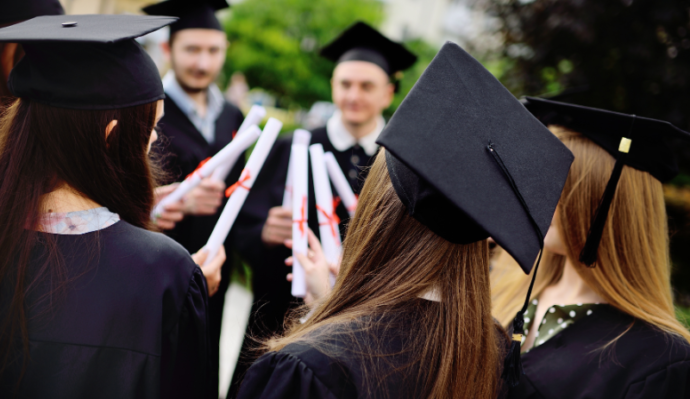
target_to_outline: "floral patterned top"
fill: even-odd
[[[105,207],[101,207],[87,210],[64,213],[47,213],[43,214],[39,223],[39,230],[46,233],[68,235],[80,235],[104,229],[118,222],[120,219],[119,215],[111,212]]]
[[[599,308],[608,305],[596,303],[584,304],[580,303],[571,305],[555,305],[549,308],[545,314],[540,325],[537,330],[535,339],[532,348],[523,352],[528,352],[532,349],[542,344],[569,326],[582,319],[590,315]],[[531,326],[537,310],[538,303],[538,299],[534,299],[524,314],[524,329],[526,332],[522,339],[523,345],[529,333]]]

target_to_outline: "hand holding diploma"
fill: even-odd
[[[335,187],[342,202],[346,208],[351,218],[354,215],[358,201],[351,187],[333,154],[329,152],[325,152],[324,158],[330,179]]]
[[[177,188],[177,189],[167,196],[155,206],[152,212],[152,216],[154,220],[163,213],[164,208],[169,204],[181,200],[184,196],[201,183],[203,179],[211,176],[214,170],[230,158],[238,156],[246,150],[250,145],[254,143],[261,133],[258,127],[254,125],[249,128],[241,135],[239,135],[214,156],[201,163],[198,168],[185,179]]]
[[[216,254],[229,233],[245,200],[261,169],[282,127],[282,123],[276,119],[271,118],[267,123],[255,147],[250,156],[238,182],[228,188],[226,192],[229,198],[211,235],[205,247],[211,257]],[[236,140],[247,136],[246,133],[237,137]]]
[[[213,259],[208,260],[208,252],[204,249],[192,255],[192,258],[197,265],[199,265],[205,277],[207,282],[208,296],[211,297],[217,292],[222,278],[221,271],[223,265],[226,259],[226,254],[223,246],[221,246]]]
[[[163,211],[158,218],[154,221],[157,226],[163,230],[169,230],[174,228],[176,223],[182,220],[184,217],[183,207],[184,207],[183,201],[178,201],[167,205],[163,209]],[[154,191],[154,204],[158,203],[164,198],[175,190],[179,185],[179,183],[174,183],[169,185],[157,187]]]
[[[235,137],[241,134],[250,127],[254,125],[258,126],[266,115],[266,109],[258,105],[253,105],[243,122],[237,131]],[[230,172],[242,153],[238,153],[233,156],[228,158],[225,162],[214,170],[211,179],[221,182],[224,182]]]

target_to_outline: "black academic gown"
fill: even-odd
[[[381,398],[410,399],[428,397],[428,392],[423,392],[420,382],[416,381],[420,364],[410,363],[409,342],[422,335],[414,327],[420,324],[420,318],[413,313],[378,315],[370,325],[371,330],[362,332],[360,323],[319,331],[314,334],[318,339],[307,339],[287,345],[279,351],[266,353],[250,368],[240,388],[239,399],[281,399],[296,398],[329,399]],[[507,346],[508,340],[499,325],[498,343],[503,353]],[[434,302],[417,299],[419,308],[439,305]],[[371,348],[376,348],[374,360],[361,357],[372,353]],[[497,396],[502,396],[500,388]],[[501,370],[496,370],[497,376]]]
[[[282,331],[283,323],[286,313],[298,302],[291,295],[291,283],[285,279],[289,270],[283,261],[292,253],[286,248],[281,246],[270,248],[265,247],[261,239],[261,232],[271,208],[282,205],[292,140],[292,135],[277,140],[256,180],[237,221],[246,227],[232,238],[241,256],[251,265],[253,272],[252,280],[254,299],[247,332],[254,337],[265,337]],[[358,194],[361,190],[366,173],[364,169],[373,162],[373,156],[367,155],[361,147],[357,145],[344,151],[339,151],[334,148],[327,135],[326,128],[322,127],[312,131],[311,144],[322,144],[325,152],[332,152],[348,180],[353,191]],[[255,341],[246,338],[234,373],[228,397],[234,397],[238,386],[247,369],[256,358],[250,349]],[[311,163],[309,163],[309,226],[319,237],[319,227],[311,171]],[[335,211],[340,219],[340,233],[344,237],[349,215],[344,205],[340,204]]]
[[[162,234],[150,232],[121,221],[97,232],[80,235],[54,235],[68,279],[65,289],[47,297],[52,290],[48,276],[27,296],[27,314],[30,343],[30,357],[16,398],[84,399],[99,398],[210,398],[207,316],[207,286],[201,271],[184,248]],[[0,378],[0,398],[10,398],[21,371],[20,363],[13,363]],[[39,244],[29,265],[30,275],[40,269],[45,260],[45,248]],[[3,289],[0,294],[6,301],[9,290]],[[57,270],[54,265],[46,270]],[[17,354],[24,358],[19,348]]]
[[[196,169],[201,161],[214,155],[230,142],[243,121],[244,117],[238,108],[226,102],[216,122],[214,144],[209,144],[195,126],[169,96],[165,100],[165,114],[159,123],[163,136],[157,149],[165,155],[165,170],[171,174],[169,182],[181,181]],[[216,215],[206,216],[187,216],[172,230],[165,233],[181,244],[191,253],[195,253],[205,245],[213,230],[225,203],[225,200]],[[229,285],[233,262],[232,245],[231,240],[226,240],[225,247],[229,256],[222,270],[222,279],[218,290],[209,300],[209,316],[212,341],[212,363],[215,369],[211,372],[216,380],[217,387],[219,352],[219,346],[221,323],[225,294]],[[230,186],[238,180],[245,163],[244,156],[240,158],[226,179],[226,186]],[[243,229],[236,223],[234,229]]]
[[[651,326],[609,306],[605,306],[557,334],[546,342],[523,355],[522,360],[525,373],[519,386],[510,391],[509,398],[549,399],[553,398],[566,399],[647,399],[672,399],[690,398],[690,345],[679,338],[668,335]],[[602,346],[621,334],[621,338],[608,349],[602,350]],[[625,332],[631,324],[633,328]]]

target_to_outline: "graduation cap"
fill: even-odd
[[[611,154],[617,160],[599,205],[592,220],[586,243],[580,255],[579,261],[591,267],[597,260],[597,253],[603,231],[622,170],[623,166],[627,165],[641,171],[647,172],[660,181],[665,182],[673,178],[679,172],[673,145],[679,139],[686,140],[690,139],[690,134],[674,126],[668,122],[626,114],[538,98],[526,97],[523,101],[526,108],[531,112],[545,125],[559,125],[581,133]]]
[[[225,0],[168,0],[142,8],[142,11],[150,15],[157,15],[174,16],[180,19],[169,27],[171,35],[178,31],[185,29],[210,29],[224,31],[215,14],[216,11],[223,9],[228,8],[230,4]]]
[[[68,16],[42,16],[14,25],[0,29],[0,42],[22,43],[26,55],[16,65],[10,75],[8,85],[11,92],[18,97],[61,108],[86,109],[117,109],[148,103],[165,98],[158,69],[143,48],[133,39],[156,30],[175,21],[175,18],[125,15],[72,15]]]
[[[448,42],[442,48],[399,107],[377,140],[386,150],[387,167],[395,190],[410,215],[443,238],[454,243],[470,243],[491,237],[515,258],[525,273],[530,272],[543,246],[543,238],[549,227],[573,160],[573,154],[478,62],[456,44]],[[519,348],[524,328],[523,314],[527,307],[534,277],[523,308],[517,315],[513,324],[513,347],[504,369],[504,376],[509,384],[516,385],[522,373]]]
[[[337,38],[320,50],[320,55],[334,62],[339,63],[349,61],[365,61],[375,64],[385,71],[387,75],[391,76],[412,66],[417,61],[417,56],[408,50],[401,44],[392,41],[370,26],[362,22],[357,22],[346,30]]]
[[[60,15],[64,14],[63,8],[58,0],[6,0],[0,2],[0,24],[17,22],[33,18],[38,16],[51,15]]]

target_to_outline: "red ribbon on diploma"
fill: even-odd
[[[335,211],[336,208],[340,201],[340,197],[336,197],[333,202],[333,212],[329,216],[329,213],[317,204],[316,207],[328,220],[328,222],[319,224],[322,225],[326,225],[326,224],[330,226],[333,237],[336,237],[338,233],[337,234],[336,227],[340,224],[340,220]]]
[[[242,174],[239,180],[235,183],[226,189],[225,193],[226,197],[230,197],[235,190],[239,188],[243,188],[249,192],[250,188],[243,185],[243,184],[251,178],[250,175],[249,171],[245,169],[246,170],[243,170]]]
[[[306,234],[305,233],[305,225],[304,227],[305,222],[307,222],[305,213],[306,211],[306,205],[307,197],[303,195],[303,199],[301,209],[301,219],[297,220],[294,220],[293,223],[299,223],[299,229],[302,235]]]
[[[211,158],[212,157],[209,157],[200,162],[196,169],[185,178],[189,178],[200,170]]]

